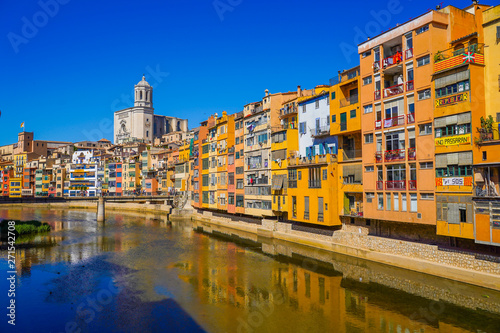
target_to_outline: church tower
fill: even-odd
[[[136,85],[135,86],[135,99],[134,106],[141,106],[145,107],[152,108],[152,90],[153,90],[149,83],[145,80],[145,76],[143,74],[142,80]]]

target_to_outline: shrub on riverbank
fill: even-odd
[[[36,220],[24,221],[15,220],[15,232],[19,235],[23,235],[34,234],[38,233],[49,232],[51,228],[49,224],[40,222]],[[4,220],[0,222],[0,227],[2,238],[7,237],[8,231],[8,222],[14,220]]]

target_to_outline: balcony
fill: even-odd
[[[381,92],[380,90],[376,90],[375,92],[374,90],[374,100],[380,100],[381,98]]]
[[[408,48],[410,49],[405,50],[405,60],[407,60],[413,58],[413,48]]]
[[[382,64],[384,68],[386,68],[396,64],[399,64],[402,60],[402,52],[396,52],[396,53],[390,56],[383,59]]]
[[[343,149],[343,159],[344,161],[348,161],[362,158],[362,149],[347,149],[349,150]]]
[[[302,158],[291,156],[289,162],[289,166],[309,165],[326,164],[333,163],[337,162],[337,158],[336,155],[332,154],[327,154],[325,155],[317,155],[309,157],[302,157]]]
[[[382,161],[382,153],[381,151],[377,151],[375,154],[375,159],[376,163],[381,163]]]
[[[341,215],[348,216],[356,216],[363,217],[363,209],[357,205],[356,206],[358,207],[348,208],[344,207],[340,213]]]
[[[379,190],[383,190],[383,181],[376,181],[376,189]]]
[[[386,98],[400,94],[404,92],[404,83],[396,85],[386,88],[384,88],[384,98]]]
[[[407,124],[410,124],[415,123],[415,113],[411,113],[407,114]]]
[[[308,187],[311,188],[321,188],[321,179],[315,179],[311,180],[311,178],[308,182]]]
[[[382,120],[379,120],[375,121],[375,129],[381,129],[382,127]]]
[[[409,180],[408,183],[409,190],[417,190],[417,185],[416,180]]]
[[[351,96],[340,100],[340,108],[344,107],[358,103],[358,101],[359,99],[357,94]]]
[[[281,109],[280,110],[280,118],[283,117],[294,114],[297,114],[297,106],[293,105],[295,106],[287,106]]]
[[[409,162],[411,160],[416,160],[416,148],[412,147],[414,148],[408,148],[408,158]]]
[[[469,45],[468,47],[455,50],[453,48],[442,51],[438,51],[434,56],[434,72],[438,72],[442,70],[448,69],[466,63],[473,63],[480,64],[484,65],[484,44],[480,43]]]
[[[331,134],[330,133],[330,127],[329,125],[325,125],[323,126],[317,127],[312,130],[311,133],[312,133],[311,136],[314,137],[319,137],[327,135]]]
[[[407,81],[406,84],[406,89],[407,93],[409,91],[413,91],[414,89],[414,80],[409,80],[411,81]]]
[[[373,64],[373,70],[376,71],[380,70],[380,61],[375,61]]]
[[[405,150],[403,149],[399,149],[397,150],[393,150],[385,151],[384,157],[384,161],[387,162],[405,161]]]
[[[400,180],[396,181],[386,181],[385,184],[386,190],[405,190],[406,188],[406,181],[404,180]]]
[[[386,118],[384,121],[384,128],[388,128],[397,126],[401,126],[405,124],[405,117],[404,115],[400,115],[395,117],[390,118]]]

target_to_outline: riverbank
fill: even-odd
[[[302,231],[292,230],[292,224],[270,220],[262,220],[262,224],[235,221],[233,218],[216,215],[208,211],[191,213],[191,219],[202,223],[200,227],[206,232],[212,233],[213,227],[223,227],[246,232],[265,238],[273,238],[345,255],[419,272],[500,291],[500,258],[492,255],[478,254],[462,251],[457,249],[441,248],[437,246],[413,242],[397,240],[369,235],[360,228],[356,227],[345,226],[340,230],[336,231],[330,236]],[[172,219],[186,218],[185,215],[171,215]]]

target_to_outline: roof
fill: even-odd
[[[150,84],[145,80],[145,76],[143,74],[142,80],[136,85],[134,86],[137,87],[146,87],[151,88]]]

